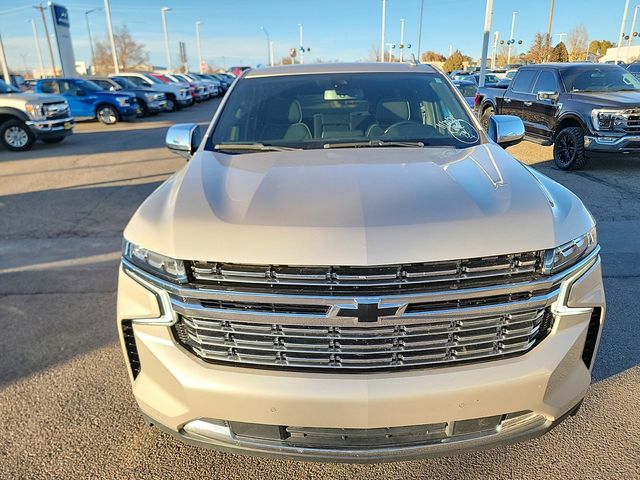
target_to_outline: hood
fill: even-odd
[[[437,148],[378,148],[315,150],[228,155],[206,151],[199,151],[187,166],[158,188],[140,207],[125,230],[125,239],[176,258],[242,263],[304,265],[375,265],[443,260],[495,255],[555,247],[588,231],[594,222],[578,198],[563,187],[519,163],[497,145],[487,144],[460,150]]]
[[[0,94],[0,100],[4,105],[8,103],[23,104],[28,102],[33,103],[54,103],[66,101],[62,96],[50,94],[24,93],[11,93],[9,94]]]
[[[591,104],[596,104],[600,107],[623,107],[627,108],[632,107],[640,107],[640,91],[618,91],[616,92],[595,92],[573,93],[571,94],[573,99]]]

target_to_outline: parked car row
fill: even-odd
[[[75,120],[95,119],[107,125],[168,111],[174,111],[222,95],[227,91],[235,77],[227,74],[208,74],[186,73],[160,74],[147,72],[126,72],[117,74],[79,78],[47,78],[35,80],[27,80],[20,76],[11,75],[11,86],[0,81],[0,144],[9,150],[18,151],[29,150],[38,139],[51,143],[59,142],[72,133]]]

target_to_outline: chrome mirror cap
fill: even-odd
[[[559,96],[559,93],[554,91],[538,91],[536,95],[537,100],[541,101],[542,100],[549,100],[554,101],[558,100]]]
[[[188,160],[197,149],[201,141],[201,134],[200,127],[196,124],[176,124],[168,129],[165,139],[166,146],[172,152],[184,157]]]
[[[490,117],[488,128],[488,134],[489,138],[504,148],[514,145],[522,141],[525,134],[525,130],[523,122],[519,117],[511,115],[495,115]]]

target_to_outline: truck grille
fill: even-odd
[[[43,112],[46,118],[49,119],[67,118],[69,116],[69,112],[68,105],[62,102],[57,103],[43,104]]]
[[[625,120],[623,128],[625,132],[630,133],[640,133],[640,109],[631,109],[624,111],[623,116]]]
[[[229,321],[181,316],[173,329],[181,343],[201,358],[228,362],[279,367],[332,369],[377,369],[447,364],[473,360],[484,360],[527,351],[547,334],[552,324],[552,314],[545,308],[503,314],[461,319],[450,318],[418,319],[406,324],[386,324],[386,320],[371,326],[340,326]]]
[[[195,284],[204,287],[214,287],[233,290],[284,293],[326,294],[372,293],[379,294],[412,291],[427,291],[447,289],[456,289],[534,280],[540,277],[543,252],[530,252],[481,258],[437,262],[366,267],[316,267],[261,265],[244,265],[208,262],[191,262],[190,273]]]

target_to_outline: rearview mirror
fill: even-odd
[[[520,143],[523,139],[525,134],[525,130],[523,122],[519,117],[511,115],[495,115],[490,117],[488,128],[488,136],[497,144],[504,148]]]
[[[177,124],[169,128],[166,135],[165,142],[168,149],[174,153],[184,157],[189,160],[200,144],[202,137],[200,127],[196,124],[188,124]]]
[[[559,93],[558,92],[550,91],[539,91],[537,94],[537,100],[546,100],[557,101],[559,97]]]

